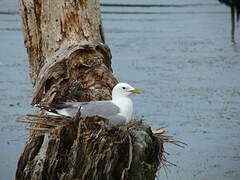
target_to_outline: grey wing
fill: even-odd
[[[92,101],[85,103],[81,103],[81,115],[84,116],[91,116],[96,115],[101,116],[107,118],[111,116],[114,116],[120,113],[120,108],[114,104],[110,101]]]
[[[120,115],[119,116],[120,110],[121,109],[110,101],[91,101],[89,102],[84,102],[70,103],[66,103],[65,106],[69,106],[68,107],[70,111],[71,108],[72,112],[70,112],[76,114],[79,108],[81,107],[81,109],[80,111],[82,116],[84,117],[97,115],[107,119],[109,120],[109,125],[112,126],[118,125],[122,124],[126,122],[126,118]]]

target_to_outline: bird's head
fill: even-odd
[[[132,94],[139,94],[143,92],[143,90],[142,89],[138,89],[134,88],[128,84],[126,83],[119,83],[113,88],[112,92],[112,96],[113,98],[116,97],[126,97]]]

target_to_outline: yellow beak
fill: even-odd
[[[143,90],[141,89],[133,89],[129,91],[129,92],[137,94],[139,94],[143,93]]]

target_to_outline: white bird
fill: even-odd
[[[142,90],[140,89],[133,88],[133,87],[126,83],[119,83],[113,88],[112,93],[112,100],[104,101],[77,102],[68,102],[60,104],[51,105],[51,107],[42,106],[38,104],[36,105],[35,106],[45,110],[48,114],[60,116],[58,115],[62,115],[70,117],[74,117],[80,108],[81,117],[88,117],[97,115],[98,116],[105,118],[109,120],[109,125],[112,126],[122,124],[131,120],[132,119],[133,109],[133,105],[132,101],[129,96],[130,95],[134,93],[137,94],[142,93]]]

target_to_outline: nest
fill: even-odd
[[[25,128],[33,131],[31,136],[42,136],[48,131],[55,144],[58,139],[62,140],[61,148],[65,149],[58,152],[57,158],[58,164],[53,166],[58,166],[58,174],[62,174],[61,179],[69,179],[73,178],[88,179],[91,177],[95,179],[101,179],[103,176],[106,179],[138,179],[144,177],[143,179],[154,179],[156,172],[162,167],[172,164],[173,163],[168,162],[165,156],[166,152],[164,151],[163,144],[166,143],[171,143],[181,147],[185,145],[181,142],[173,139],[173,137],[165,135],[166,130],[160,129],[152,131],[150,127],[141,120],[135,120],[125,124],[111,128],[106,125],[108,120],[98,117],[89,117],[85,118],[79,117],[71,118],[63,116],[57,116],[38,114],[27,114],[27,120],[16,120],[19,122],[30,123],[31,125]]]

